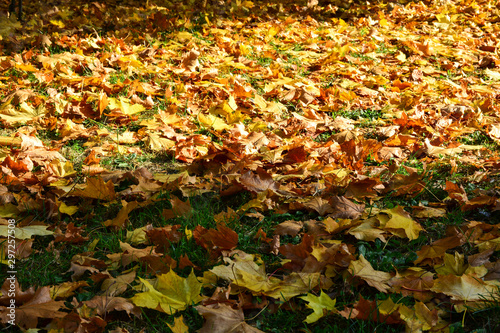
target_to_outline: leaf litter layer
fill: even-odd
[[[492,332],[499,327],[499,176],[500,111],[497,100],[500,77],[497,41],[500,4],[492,1],[378,2],[373,3],[225,1],[145,2],[73,2],[27,4],[25,25],[3,16],[0,34],[1,204],[2,266],[18,272],[14,281],[4,273],[0,301],[0,322],[23,329],[38,328],[52,332],[163,331],[167,325],[174,332],[196,330],[210,332],[362,330],[455,332],[484,328]],[[16,305],[15,318],[8,316],[12,298]]]

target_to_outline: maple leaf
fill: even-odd
[[[171,195],[171,199],[169,199],[170,202],[172,206],[172,209],[164,209],[162,213],[162,215],[165,219],[169,219],[181,216],[186,218],[191,216],[193,211],[191,205],[189,201],[189,199],[185,202],[181,201],[180,199],[173,195]]]
[[[30,226],[19,227],[15,227],[14,230],[15,237],[22,240],[29,239],[35,236],[44,236],[53,235],[54,232],[46,229],[50,226],[44,225],[28,225]],[[8,238],[7,237],[9,233],[9,229],[8,225],[0,225],[0,236]]]
[[[449,275],[441,276],[436,279],[432,288],[431,291],[439,293],[443,293],[451,297],[452,300],[459,301],[464,301],[468,303],[472,306],[474,302],[483,301],[492,301],[499,298],[499,291],[497,283],[490,281],[484,281],[476,276],[466,275],[457,276],[451,274]]]
[[[183,316],[182,315],[180,316],[175,318],[174,320],[174,324],[172,325],[167,323],[168,326],[173,333],[187,333],[189,332],[189,328],[184,322]]]
[[[365,220],[360,224],[356,226],[349,229],[348,233],[352,235],[358,239],[368,241],[373,241],[378,238],[383,242],[387,242],[383,234],[386,232],[375,227],[378,225],[378,220],[375,218],[371,218],[366,220]]]
[[[365,281],[371,286],[382,292],[388,293],[390,287],[388,283],[392,276],[388,272],[378,271],[374,270],[370,263],[365,259],[363,255],[360,255],[358,260],[353,261],[349,264],[348,271],[353,277],[358,277]]]
[[[71,195],[78,196],[86,198],[97,199],[101,200],[110,201],[114,199],[116,195],[115,193],[114,186],[110,179],[106,184],[101,177],[88,177],[84,189],[76,189],[70,193]]]
[[[256,258],[252,255],[243,253],[240,255],[236,255],[234,259],[228,258],[223,259],[227,265],[219,265],[209,270],[220,278],[231,281],[233,285],[245,288],[256,294],[264,293],[277,288],[281,280],[267,275],[265,269],[265,265],[258,265],[255,261]]]
[[[84,242],[88,240],[88,237],[83,237],[80,232],[83,232],[83,227],[76,227],[73,222],[70,222],[67,226],[64,234],[59,234],[55,236],[55,242],[63,242],[76,243],[80,243]]]
[[[242,309],[234,309],[230,306],[225,304],[215,304],[207,306],[200,305],[196,307],[196,310],[204,317],[206,321],[202,328],[197,332],[208,333],[214,332],[227,333],[234,333],[238,332],[251,333],[262,333],[262,331],[253,327],[246,323]]]
[[[214,258],[218,257],[222,251],[227,250],[233,250],[236,246],[238,242],[238,235],[235,231],[230,228],[223,225],[218,225],[217,230],[213,229],[208,229],[208,230],[203,227],[198,225],[193,232],[193,236],[197,243],[205,248],[211,255]]]
[[[136,201],[128,202],[124,200],[122,200],[122,207],[115,218],[108,220],[104,221],[103,224],[104,226],[108,227],[125,228],[128,222],[128,217],[129,213],[141,205]]]
[[[42,287],[30,293],[30,298],[26,300],[26,295],[23,295],[25,300],[19,299],[16,296],[16,305],[15,318],[9,318],[10,311],[8,307],[4,306],[0,306],[0,321],[6,325],[10,320],[15,319],[15,323],[24,329],[32,328],[36,328],[38,323],[38,318],[59,318],[63,317],[67,314],[58,310],[65,308],[64,301],[53,301],[50,296],[50,287]],[[10,283],[7,279],[2,288],[3,290],[6,284],[10,285]],[[20,290],[20,288],[16,281],[16,290]],[[2,295],[8,295],[8,291]]]
[[[335,307],[336,300],[331,298],[325,293],[322,290],[319,297],[312,294],[308,294],[300,298],[307,302],[308,302],[307,307],[312,308],[314,312],[306,317],[305,322],[310,324],[315,322],[325,315],[329,313],[336,313],[337,311]]]
[[[248,171],[240,177],[240,182],[244,188],[250,191],[257,192],[257,193],[265,191],[269,189],[272,190],[277,190],[278,186],[273,180],[271,176],[267,172],[260,168],[259,168],[256,175],[250,171]]]
[[[141,312],[139,308],[134,305],[131,301],[121,297],[115,297],[107,295],[105,296],[95,296],[90,300],[82,302],[88,308],[96,310],[98,315],[102,316],[109,312],[114,311],[124,311],[128,314],[134,314],[134,316],[139,317],[141,316]]]
[[[121,294],[127,290],[130,285],[135,279],[136,275],[135,270],[130,272],[116,277],[117,278],[111,277],[103,281],[101,286],[102,294],[113,297]]]
[[[344,197],[335,196],[331,199],[331,203],[333,212],[330,216],[333,218],[350,219],[355,219],[359,218],[362,214],[364,210],[365,206],[364,204],[356,204]]]
[[[449,237],[443,238],[435,241],[429,245],[424,245],[420,250],[416,252],[418,257],[414,262],[415,265],[427,260],[428,259],[433,259],[443,257],[447,250],[461,245],[466,241],[462,238],[457,236],[451,236]]]
[[[88,287],[89,285],[87,282],[83,281],[77,281],[73,282],[65,282],[58,285],[51,286],[50,289],[50,295],[52,299],[64,299],[70,296],[74,295],[75,291],[83,287]]]
[[[122,112],[127,115],[132,115],[144,111],[145,109],[142,105],[138,104],[130,104],[128,100],[124,97],[123,96],[118,99],[112,98],[108,98],[108,105],[111,110],[115,109],[119,109]]]
[[[384,303],[364,299],[361,295],[359,300],[354,304],[352,308],[348,307],[344,308],[344,310],[338,312],[340,315],[347,319],[352,319],[371,320],[375,322],[381,322],[389,324],[398,324],[403,323],[398,312],[399,307],[394,304],[389,297],[386,301],[388,302],[383,301]],[[381,311],[386,312],[382,315]]]
[[[380,212],[390,215],[391,217],[388,221],[384,223],[383,228],[400,237],[406,237],[410,240],[414,240],[418,238],[419,234],[423,229],[418,223],[411,219],[410,215],[400,206],[398,206],[392,209],[383,210]]]
[[[410,268],[405,271],[396,273],[396,275],[389,281],[389,285],[391,285],[393,291],[398,292],[405,296],[410,295],[416,299],[422,301],[428,301],[433,298],[434,295],[430,291],[434,283],[434,274],[426,271],[420,268],[414,267],[415,268]]]
[[[146,307],[170,314],[186,309],[189,306],[200,302],[203,298],[200,294],[203,283],[199,283],[192,270],[188,278],[182,278],[172,271],[167,272],[169,273],[159,275],[155,281],[151,283],[144,279],[139,278],[143,285],[148,291],[136,294],[131,299],[133,303],[140,307]]]
[[[324,288],[328,288],[332,286],[333,282],[329,279],[325,279],[319,272],[307,273],[309,272],[292,272],[291,274],[284,277],[282,281],[271,290],[264,292],[264,295],[278,299],[285,302],[295,296],[306,293],[314,289],[319,285]]]

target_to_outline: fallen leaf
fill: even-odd
[[[230,306],[225,304],[213,304],[215,305],[206,306],[200,305],[195,308],[205,318],[205,322],[202,328],[197,332],[204,332],[209,333],[213,332],[228,333],[257,333],[262,332],[246,323],[242,309],[234,309]]]
[[[308,294],[305,296],[299,298],[307,302],[307,307],[313,309],[313,313],[307,316],[304,322],[310,324],[315,322],[327,314],[338,312],[335,307],[336,300],[331,298],[326,294],[322,290],[319,297],[312,294]]]
[[[146,307],[170,314],[186,309],[188,306],[199,303],[204,298],[200,295],[202,284],[197,279],[193,272],[186,278],[179,277],[175,272],[169,271],[168,273],[159,275],[153,284],[144,279],[140,278],[139,279],[147,291],[135,294],[131,299],[134,304],[140,307]]]

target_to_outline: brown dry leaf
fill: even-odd
[[[371,320],[375,322],[381,322],[389,324],[401,324],[402,321],[398,312],[393,310],[390,314],[385,315],[379,312],[380,307],[377,301],[372,301],[364,299],[361,295],[360,298],[351,308],[348,307],[341,311],[338,311],[340,315],[347,319],[352,319]]]
[[[200,52],[196,50],[192,50],[188,52],[190,53],[185,54],[182,61],[182,66],[186,69],[193,72],[200,69],[200,64],[198,60],[198,58],[200,54]]]
[[[222,212],[218,214],[214,215],[214,219],[217,224],[227,224],[239,218],[239,214],[230,207],[227,207],[227,212]]]
[[[358,260],[353,261],[349,264],[348,271],[353,277],[357,277],[363,280],[371,286],[382,292],[386,293],[390,290],[389,282],[392,276],[392,275],[386,272],[374,270],[370,263],[365,259],[363,255],[360,255]]]
[[[104,296],[114,297],[119,295],[126,291],[129,287],[131,283],[135,280],[136,274],[135,270],[130,272],[116,277],[117,278],[111,277],[106,279],[102,282],[101,289]]]
[[[169,225],[164,227],[159,228],[155,228],[146,231],[147,238],[151,241],[151,243],[158,247],[156,248],[164,252],[171,247],[171,243],[178,243],[183,236],[182,232],[179,231],[182,225]]]
[[[185,202],[181,201],[177,196],[171,195],[171,199],[169,199],[170,203],[171,203],[172,207],[171,209],[164,209],[162,213],[162,215],[165,219],[169,219],[177,217],[182,217],[189,218],[192,214],[193,213],[191,205],[189,201],[189,199]]]
[[[243,187],[248,190],[259,193],[259,192],[263,192],[268,190],[272,190],[276,191],[278,189],[278,185],[274,182],[271,176],[266,172],[263,169],[259,168],[256,175],[252,171],[248,171],[240,177],[240,182]]]
[[[398,292],[405,296],[411,296],[416,299],[425,302],[430,300],[435,296],[430,290],[434,284],[434,274],[419,268],[413,267],[415,268],[410,268],[405,271],[400,273],[398,272],[389,282],[393,291]]]
[[[103,222],[103,225],[107,227],[124,228],[126,227],[129,222],[128,217],[130,212],[140,206],[140,205],[137,201],[129,202],[122,200],[122,207],[118,213],[116,217],[111,220],[107,220]]]
[[[458,276],[449,274],[449,275],[441,276],[436,279],[432,288],[431,291],[438,293],[442,293],[450,296],[453,301],[463,301],[468,303],[472,307],[474,302],[484,302],[491,301],[499,297],[499,292],[497,283],[483,280],[475,276],[465,275]]]
[[[334,196],[330,201],[333,211],[329,216],[333,218],[348,219],[354,220],[358,218],[363,214],[365,206],[364,204],[357,204],[351,201],[344,197]]]
[[[84,237],[80,234],[84,231],[84,226],[82,227],[76,227],[73,222],[70,222],[67,226],[64,234],[57,234],[56,233],[54,242],[67,242],[75,244],[81,243],[86,241],[90,238]]]
[[[310,234],[304,234],[300,243],[296,245],[290,243],[290,244],[281,245],[279,248],[279,252],[288,259],[291,261],[285,265],[292,269],[297,271],[301,269],[305,263],[305,259],[311,254],[313,247],[314,240],[314,236]]]
[[[33,328],[37,328],[39,318],[62,318],[67,314],[58,310],[66,308],[63,301],[54,301],[50,296],[50,287],[42,287],[37,289],[29,300],[20,303],[16,298],[16,309],[14,318],[13,318],[9,317],[10,312],[8,307],[0,306],[0,319],[2,323],[7,324],[10,320],[15,319],[15,324],[24,329]]]
[[[70,193],[71,195],[76,196],[87,198],[102,200],[106,201],[110,201],[114,200],[116,196],[113,183],[109,180],[106,184],[101,177],[89,177],[83,189],[76,189]]]
[[[126,266],[133,262],[139,261],[143,258],[149,256],[154,256],[159,261],[159,255],[155,251],[152,246],[147,247],[142,249],[132,247],[130,244],[126,243],[120,241],[120,247],[122,251],[121,253],[108,254],[107,256],[111,261],[119,264],[122,266]]]
[[[468,201],[467,195],[464,188],[449,181],[446,181],[446,186],[445,190],[446,190],[450,198],[459,201],[460,203],[464,203]]]
[[[211,255],[214,258],[218,257],[222,251],[227,250],[231,250],[235,249],[238,243],[238,234],[233,230],[223,225],[218,225],[217,229],[206,229],[203,227],[198,225],[193,231],[193,236],[195,240],[199,245],[204,247]]]
[[[136,306],[129,300],[121,297],[112,297],[108,296],[95,296],[90,300],[83,302],[84,306],[88,307],[90,309],[95,309],[98,315],[102,316],[112,311],[125,311],[128,315],[132,314],[137,317],[141,317],[141,310]]]
[[[277,225],[275,229],[274,234],[282,236],[287,235],[294,237],[302,230],[303,226],[303,222],[301,221],[288,220]]]
[[[219,303],[207,306],[200,305],[195,308],[205,319],[205,323],[201,329],[197,331],[209,333],[215,332],[226,333],[257,333],[262,331],[251,326],[246,323],[242,309],[234,309],[228,305]]]
[[[437,240],[430,245],[424,245],[417,253],[418,258],[414,262],[415,266],[416,265],[423,262],[427,259],[432,259],[439,258],[443,257],[447,250],[454,248],[463,244],[464,240],[457,236],[451,236],[441,239]]]
[[[315,197],[310,200],[304,203],[303,205],[308,208],[315,211],[321,216],[322,216],[333,213],[334,209],[329,201],[325,200],[320,197]]]
[[[14,246],[14,252],[15,250],[14,257],[16,259],[23,259],[27,258],[32,254],[33,250],[32,248],[33,244],[33,239],[24,239],[26,240],[15,239],[15,244],[12,244],[12,241],[9,244],[9,239],[0,237],[0,262],[5,263],[3,264],[8,264],[7,257],[8,259],[9,249],[12,253],[12,245]]]

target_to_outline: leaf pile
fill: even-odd
[[[16,325],[23,329],[44,328],[51,332],[101,332],[112,322],[140,321],[148,309],[171,315],[168,326],[176,333],[198,328],[203,332],[257,332],[261,312],[305,311],[304,325],[312,330],[323,317],[355,319],[404,326],[407,331],[449,331],[469,312],[497,307],[500,294],[500,217],[500,111],[497,100],[500,87],[500,62],[497,43],[499,6],[490,1],[381,2],[356,4],[291,1],[227,1],[223,4],[194,0],[181,2],[123,1],[28,4],[25,26],[2,16],[0,71],[1,168],[0,205],[1,264],[9,265],[7,247],[8,219],[16,219],[16,270],[41,253],[51,252],[58,262],[61,251],[73,250],[67,270],[55,285],[16,285]],[[209,196],[218,200],[245,199],[235,210],[228,205],[215,213],[213,226],[184,224],[196,215],[195,203]],[[5,277],[0,297],[0,320],[7,325],[10,281]],[[151,224],[136,225],[135,216],[162,203],[169,207],[157,212]],[[99,244],[98,233],[121,234],[118,249]],[[193,253],[175,253],[184,243],[206,252],[205,260],[193,259]],[[205,318],[202,324],[185,323],[182,317],[195,311]],[[293,216],[300,212],[306,219],[289,218],[268,226],[269,215]],[[254,251],[241,248],[250,236]],[[466,218],[453,224],[453,213]],[[248,226],[249,233],[237,232],[242,224]]]

